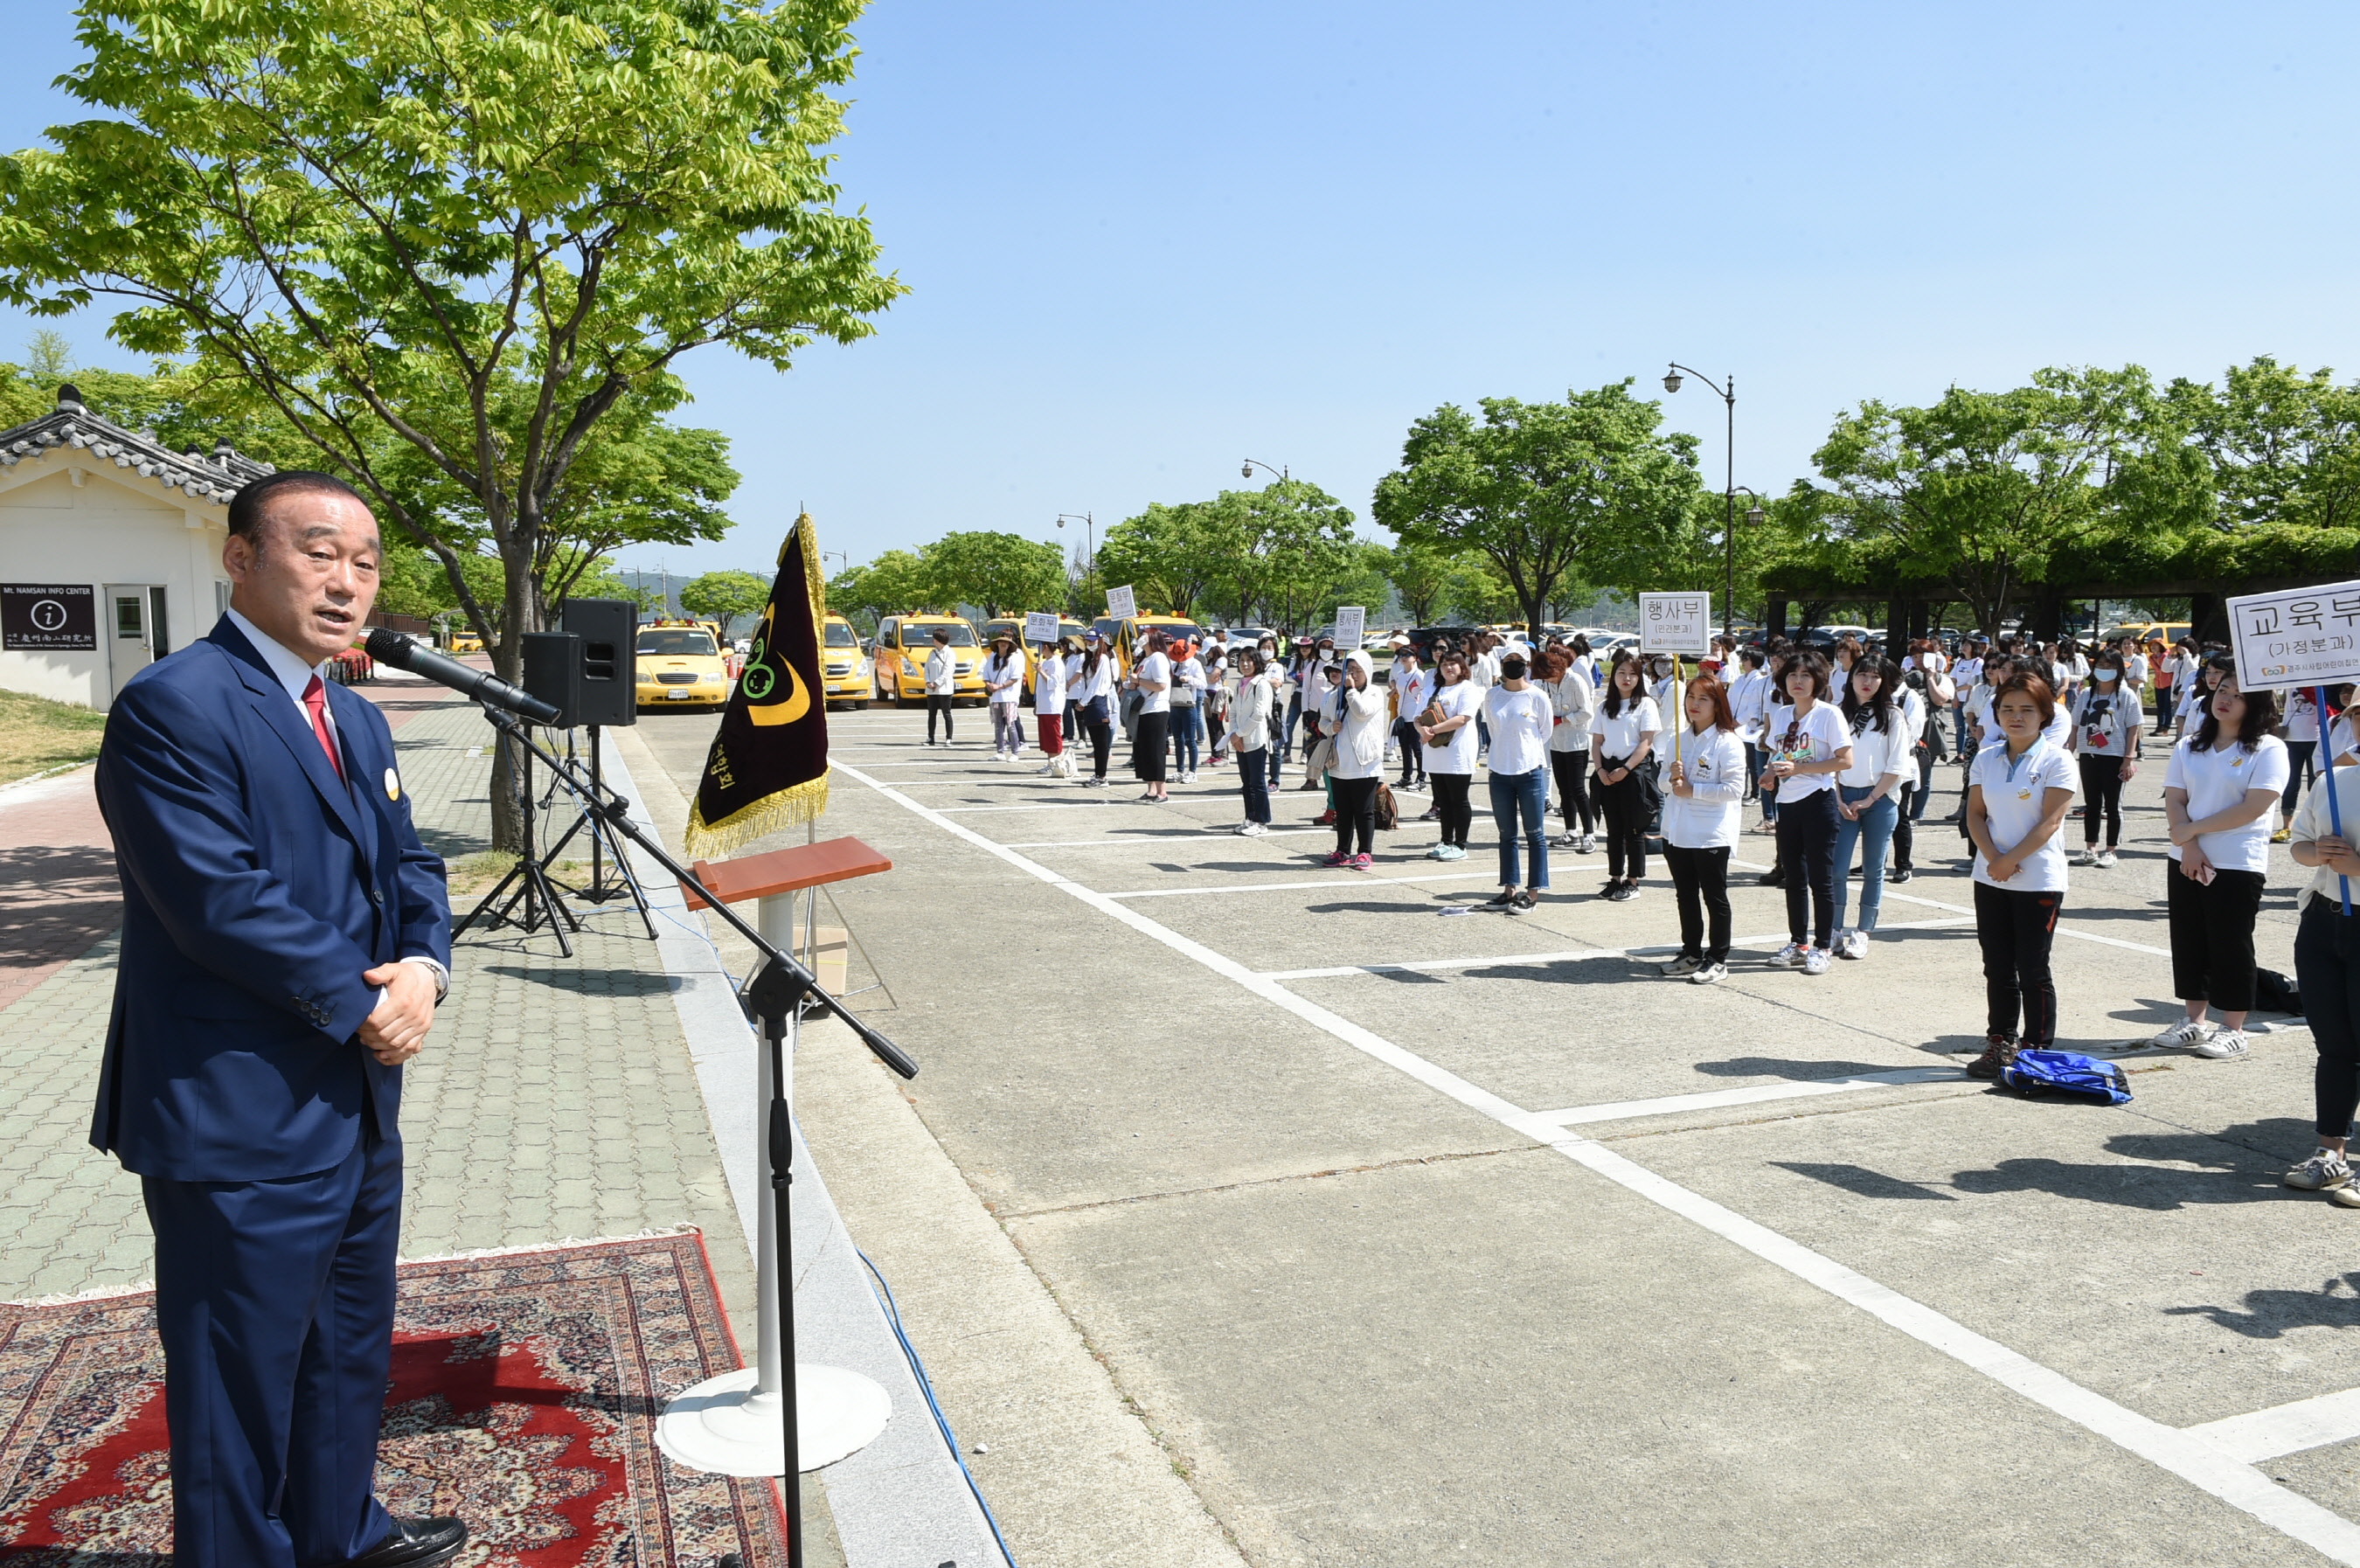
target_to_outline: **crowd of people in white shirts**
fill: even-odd
[[[1621,650],[1602,660],[1579,636],[1535,648],[1487,633],[1420,651],[1400,643],[1382,681],[1366,653],[1323,638],[1172,644],[1149,632],[1127,673],[1094,632],[1024,656],[1001,638],[984,666],[998,758],[1022,752],[1017,695],[1029,676],[1043,775],[1106,789],[1112,738],[1129,698],[1131,766],[1149,802],[1167,801],[1170,779],[1194,783],[1203,759],[1239,768],[1244,836],[1268,833],[1284,763],[1296,759],[1337,840],[1324,865],[1370,870],[1376,833],[1398,822],[1393,789],[1428,797],[1429,858],[1454,862],[1469,855],[1479,763],[1495,834],[1499,888],[1483,907],[1520,915],[1550,892],[1550,849],[1592,855],[1604,838],[1607,900],[1636,897],[1659,853],[1676,896],[1682,945],[1661,973],[1700,985],[1725,979],[1731,956],[1730,868],[1753,800],[1776,849],[1762,882],[1784,887],[1789,939],[1767,962],[1814,975],[1870,956],[1886,883],[1910,880],[1937,766],[1950,757],[1965,770],[1962,800],[1947,818],[1964,838],[1987,991],[1985,1048],[1966,1071],[1995,1078],[2021,1051],[2055,1045],[2058,1008],[2049,955],[2071,868],[2114,869],[2123,839],[2122,790],[2158,746],[2165,749],[2166,906],[2174,987],[2184,1014],[2155,1035],[2110,1049],[2174,1048],[2219,1061],[2245,1057],[2258,978],[2254,936],[2273,841],[2315,874],[2302,896],[2296,977],[2318,1049],[2318,1151],[2285,1180],[2360,1208],[2344,1143],[2360,1094],[2360,921],[2345,914],[2342,878],[2360,878],[2360,855],[2308,781],[2330,774],[2343,815],[2360,811],[2360,768],[2314,766],[2323,732],[2312,693],[2241,692],[2230,659],[2196,644],[1965,639],[1954,657],[1921,638],[1896,661],[1846,637],[1830,651],[1721,640],[1688,679],[1672,659]],[[2360,761],[2342,690],[2328,694],[2334,762]]]

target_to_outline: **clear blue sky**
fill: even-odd
[[[861,559],[962,528],[1055,539],[1056,512],[1095,512],[1099,523],[1237,485],[1243,456],[1288,465],[1365,512],[1410,420],[1441,403],[1501,394],[1537,399],[1631,376],[1653,395],[1667,358],[1739,378],[1737,480],[1770,491],[1803,474],[1834,412],[1865,397],[1921,401],[1951,383],[2000,388],[2046,364],[2144,364],[2158,375],[2208,377],[2258,353],[2360,376],[2351,301],[2359,218],[2347,112],[2360,10],[2327,5],[2122,5],[1198,4],[1171,6],[880,0],[858,29],[863,50],[838,169],[847,205],[865,205],[909,295],[859,346],[814,349],[784,377],[716,353],[691,363],[692,419],[728,430],[745,477],[730,539],[695,550],[637,550],[624,563],[683,571],[767,563],[800,502],[815,514],[825,548]],[[27,5],[14,18],[0,142],[24,147],[69,108],[46,84],[73,59],[69,17]],[[1709,484],[1721,484],[1722,406],[1696,383],[1666,403],[1672,424],[1700,435]],[[116,364],[95,318],[70,328],[84,357]],[[29,322],[0,319],[0,354],[16,355]]]

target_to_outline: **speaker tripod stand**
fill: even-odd
[[[632,902],[650,941],[656,936],[649,903],[610,821],[585,807],[553,846],[541,857],[541,871],[546,883],[590,904],[602,905],[627,898]],[[567,846],[586,829],[589,836],[589,880],[578,887],[547,876]],[[603,788],[601,756],[601,725],[587,724],[590,779],[594,790]]]
[[[479,922],[489,928],[511,924],[530,935],[546,924],[556,937],[563,957],[574,955],[567,932],[580,932],[580,921],[562,900],[546,869],[549,863],[538,851],[538,819],[531,768],[539,752],[521,724],[500,732],[520,758],[517,778],[523,820],[524,848],[514,866],[452,931],[453,941]],[[554,768],[555,758],[546,758]]]

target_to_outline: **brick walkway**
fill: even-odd
[[[706,1229],[733,1317],[745,1320],[752,1294],[728,1192],[660,960],[627,910],[599,914],[566,961],[545,934],[472,933],[454,954],[453,987],[426,1055],[409,1070],[403,1117],[410,1177],[401,1251],[414,1257],[575,1237],[620,1235],[688,1221]],[[136,1181],[86,1145],[92,1094],[114,981],[113,936],[89,944],[102,899],[33,901],[38,917],[8,916],[17,955],[85,938],[9,1004],[0,1042],[0,1296],[17,1298],[132,1284],[149,1276],[151,1250]],[[472,705],[414,696],[394,688],[403,711],[396,744],[424,838],[446,856],[486,846],[487,726]],[[114,880],[103,830],[75,841],[72,813],[62,806],[41,835],[27,839],[31,802],[0,815],[0,842],[44,846],[17,852],[27,865],[74,866],[79,882]],[[78,798],[87,824],[96,824],[83,772]]]

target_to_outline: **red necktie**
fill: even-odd
[[[337,746],[326,720],[324,686],[321,678],[315,673],[303,691],[301,700],[310,715],[314,733],[340,780],[344,778]]]

